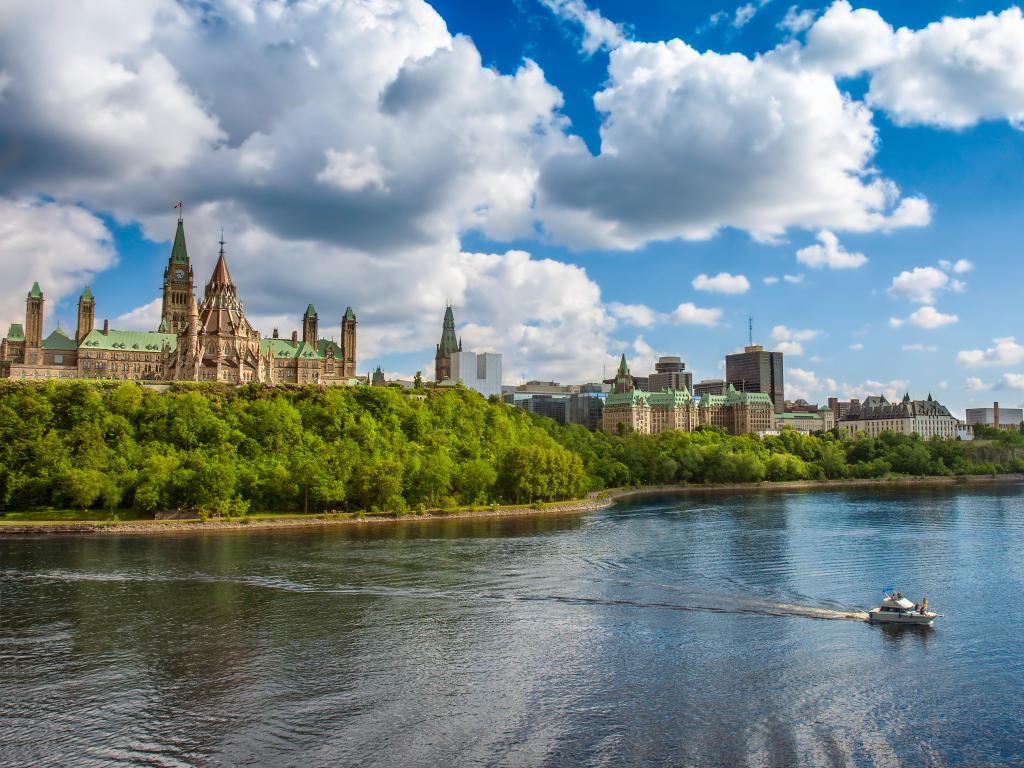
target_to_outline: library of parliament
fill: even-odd
[[[356,317],[350,306],[345,310],[340,327],[340,343],[319,337],[318,313],[311,303],[303,314],[301,338],[296,331],[288,338],[281,338],[276,330],[266,339],[249,323],[227,267],[222,240],[218,259],[202,299],[196,301],[193,269],[186,248],[183,219],[179,216],[173,245],[164,275],[160,327],[154,331],[130,331],[111,329],[105,320],[101,329],[95,327],[95,297],[87,286],[79,298],[74,337],[59,326],[43,339],[45,296],[37,282],[28,293],[24,326],[15,322],[0,343],[0,378],[23,379],[104,379],[154,381],[196,381],[277,384],[349,384],[356,376]]]

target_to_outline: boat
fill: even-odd
[[[913,625],[931,625],[941,614],[929,611],[927,597],[923,598],[920,604],[913,603],[900,592],[887,589],[883,590],[884,598],[879,606],[868,611],[868,621],[874,623],[906,624]]]

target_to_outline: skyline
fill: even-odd
[[[4,325],[21,320],[26,289],[38,280],[51,299],[47,330],[74,317],[74,301],[87,283],[100,298],[96,313],[116,327],[155,328],[159,321],[158,267],[169,254],[174,201],[184,199],[197,273],[212,269],[222,225],[234,273],[256,328],[294,327],[309,300],[326,312],[340,295],[361,314],[359,371],[381,367],[393,376],[431,370],[438,320],[448,298],[455,304],[467,350],[503,352],[508,384],[526,378],[593,381],[625,353],[634,371],[652,370],[658,355],[680,354],[697,380],[722,377],[721,361],[747,343],[747,316],[754,316],[754,342],[786,353],[786,398],[931,392],[952,408],[1024,401],[1024,348],[1013,337],[1022,312],[1013,302],[1020,170],[1024,169],[1024,88],[1012,77],[1024,64],[1024,19],[1009,3],[934,3],[925,10],[890,3],[793,6],[787,3],[675,5],[511,0],[480,12],[457,3],[402,1],[387,18],[356,2],[318,8],[256,3],[181,5],[156,0],[131,7],[97,4],[72,22],[41,3],[14,3],[0,18],[0,140],[2,147],[0,258],[9,277],[0,308]],[[74,25],[116,31],[67,39]],[[928,99],[902,86],[923,81]]]

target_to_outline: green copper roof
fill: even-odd
[[[175,264],[186,264],[188,261],[188,257],[183,227],[183,221],[179,219],[177,225],[176,232],[172,249],[171,262]]]
[[[160,333],[168,333],[169,329],[166,317],[162,317],[158,331]]]
[[[343,317],[344,320],[351,321],[355,321],[356,317],[351,307],[347,307]]]
[[[38,282],[34,282],[31,289],[29,293],[29,298],[42,298],[42,292]]]
[[[621,393],[610,393],[605,400],[606,407],[610,406],[621,405],[636,406],[648,404],[649,393],[638,390]]]
[[[305,313],[305,317],[309,317],[317,315],[316,309],[315,309],[314,305],[310,303],[307,308]]]
[[[72,351],[78,349],[75,341],[67,336],[65,332],[58,326],[42,343],[42,349],[47,350]]]
[[[336,359],[340,359],[342,356],[341,346],[332,341],[324,339],[320,339],[317,343],[317,351],[321,357],[326,357],[329,349],[333,349],[333,355]]]
[[[82,295],[80,297],[82,301],[88,302],[93,300],[93,295],[89,286],[86,286],[83,291]]]
[[[692,396],[685,387],[681,390],[668,389],[660,392],[649,393],[647,399],[648,404],[654,407],[664,407],[673,408],[682,407],[692,403]]]
[[[299,342],[293,345],[290,339],[263,338],[261,342],[261,353],[266,354],[270,352],[274,358],[307,359],[323,359],[317,347],[324,342],[320,342],[317,346],[304,342]]]
[[[12,323],[7,334],[7,340],[13,342],[23,342],[25,339],[22,325],[17,323]]]
[[[177,349],[177,336],[170,333],[110,330],[106,335],[100,330],[94,330],[86,336],[81,345],[81,349],[88,349],[135,352],[162,352],[166,343],[172,352]]]
[[[437,350],[444,355],[449,355],[459,351],[459,344],[455,332],[455,323],[452,308],[449,304],[445,312],[441,339]]]
[[[625,376],[629,375],[629,369],[624,353],[623,353],[621,357],[620,362],[618,369],[618,374],[621,376]]]

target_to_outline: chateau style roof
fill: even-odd
[[[42,343],[42,349],[46,350],[73,351],[77,349],[77,345],[75,341],[67,336],[59,326]]]
[[[310,303],[307,308],[305,315],[307,317],[317,315],[316,309],[312,303]]]
[[[948,409],[930,396],[928,400],[911,400],[908,392],[900,403],[891,403],[883,396],[869,397],[859,406],[851,408],[844,417],[843,421],[853,421],[883,419],[905,419],[929,416],[953,418]]]
[[[352,321],[356,321],[356,317],[353,311],[351,306],[347,307],[343,317],[344,320]]]
[[[93,329],[82,341],[81,348],[88,349],[116,351],[158,352],[164,351],[165,345],[169,345],[170,352],[176,350],[178,338],[175,334],[167,333],[136,331],[124,331],[110,330],[105,334],[100,330]]]
[[[730,384],[725,395],[720,395],[704,394],[701,398],[700,403],[701,407],[708,407],[714,405],[724,405],[728,406],[737,405],[772,404],[773,402],[767,393],[754,392],[739,392]]]
[[[171,262],[175,264],[186,264],[188,261],[188,256],[186,246],[182,220],[178,219],[175,236],[172,248]]]
[[[17,323],[12,323],[10,327],[6,339],[11,342],[23,342],[25,339],[22,325]]]
[[[262,354],[271,353],[273,358],[277,359],[281,358],[311,360],[320,360],[328,357],[330,352],[334,358],[340,360],[342,356],[341,349],[335,342],[324,339],[319,340],[315,345],[300,341],[294,344],[290,339],[272,338],[265,338],[260,341]]]
[[[30,291],[28,295],[29,298],[42,298],[42,292],[38,282],[34,282]]]
[[[83,291],[80,297],[82,301],[92,301],[94,297],[89,286],[86,286]]]
[[[626,376],[630,374],[629,368],[626,359],[624,352],[621,356],[620,362],[617,373],[622,376]]]

